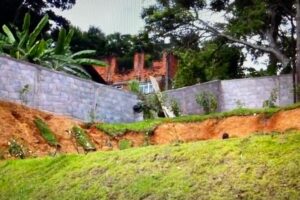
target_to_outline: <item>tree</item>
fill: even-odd
[[[224,40],[220,39],[206,42],[200,50],[185,50],[177,52],[177,56],[179,57],[179,62],[178,71],[175,78],[175,88],[196,84],[196,83],[219,79],[227,79],[240,78],[244,77],[244,75],[242,67],[244,59],[241,49],[235,46],[230,46],[224,43]]]
[[[193,32],[198,34],[200,40],[210,39],[216,37],[222,37],[233,43],[241,45],[251,49],[252,53],[258,55],[263,52],[271,54],[273,58],[279,61],[282,69],[284,70],[290,66],[297,70],[298,83],[300,83],[300,56],[295,59],[296,55],[300,55],[300,1],[296,0],[287,1],[283,0],[236,0],[232,1],[226,0],[213,0],[208,4],[203,0],[191,0],[187,1],[177,0],[157,0],[157,4],[145,9],[142,16],[145,20],[147,29],[156,35],[177,37],[180,35],[186,35],[187,32]],[[213,24],[202,19],[200,13],[205,8],[214,12],[226,12],[225,23],[217,23]],[[296,48],[294,36],[297,32],[297,45],[299,48]],[[271,62],[275,63],[271,58]]]
[[[76,0],[0,0],[0,28],[5,24],[13,24],[18,27],[21,28],[23,20],[25,13],[30,12],[32,20],[31,23],[32,24],[31,29],[35,27],[42,17],[48,14],[50,20],[51,20],[55,23],[60,26],[67,25],[68,21],[64,18],[58,15],[51,10],[53,8],[64,10],[69,9],[75,4]]]
[[[95,58],[100,58],[106,55],[106,45],[107,43],[105,34],[98,28],[93,26],[92,26],[87,30],[89,31],[82,31],[78,28],[73,28],[74,30],[74,35],[70,44],[72,52],[80,51],[86,49],[95,49],[96,51]]]

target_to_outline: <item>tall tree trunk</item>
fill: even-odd
[[[298,87],[300,83],[300,0],[296,0],[296,38],[297,36],[296,41],[296,81]],[[298,93],[297,101],[299,101],[300,100],[300,96]]]

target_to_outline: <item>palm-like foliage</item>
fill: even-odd
[[[70,43],[75,30],[71,30],[67,33],[65,29],[60,30],[57,42],[54,42],[50,39],[46,40],[42,39],[38,40],[38,38],[46,24],[48,23],[48,17],[47,15],[43,17],[35,29],[29,34],[30,19],[30,15],[26,14],[23,24],[22,31],[20,31],[15,27],[15,34],[5,25],[2,27],[4,34],[0,33],[0,53],[7,54],[18,59],[26,60],[30,62],[36,63],[55,70],[62,71],[81,77],[86,78],[90,78],[89,74],[83,69],[81,65],[92,65],[105,66],[106,64],[102,61],[86,58],[96,53],[94,50],[86,50],[78,52],[73,54],[70,49]]]

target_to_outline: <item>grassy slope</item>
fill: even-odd
[[[300,195],[300,131],[282,135],[258,135],[243,139],[215,140],[169,146],[154,146],[111,152],[93,153],[86,155],[71,155],[54,158],[47,157],[43,158],[0,162],[0,199],[297,199]]]
[[[223,118],[234,116],[247,116],[255,114],[263,114],[269,116],[271,116],[276,113],[280,111],[290,110],[295,109],[300,107],[300,103],[294,104],[289,106],[283,107],[273,108],[251,109],[241,108],[226,112],[218,113],[214,113],[207,115],[192,115],[179,117],[170,119],[162,118],[131,123],[127,123],[113,124],[106,123],[98,124],[97,128],[112,136],[122,135],[128,131],[139,132],[149,134],[159,125],[163,123],[182,122],[180,123],[193,122],[200,122],[208,119]]]

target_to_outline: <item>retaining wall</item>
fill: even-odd
[[[133,107],[139,101],[136,95],[104,85],[63,73],[51,70],[40,66],[6,57],[0,56],[0,99],[22,103],[25,103],[31,107],[59,114],[66,115],[86,121],[90,121],[94,116],[96,120],[107,122],[130,122],[142,120],[142,114],[134,113]],[[217,97],[218,103],[218,111],[227,111],[236,108],[240,105],[250,108],[258,108],[262,107],[264,101],[270,97],[271,92],[276,88],[278,95],[276,105],[283,106],[293,103],[292,82],[292,75],[281,75],[275,76],[217,81],[213,81],[164,92],[169,100],[173,99],[177,100],[183,114],[198,114],[203,113],[203,109],[196,103],[196,95],[204,91],[210,91]]]
[[[265,100],[269,99],[271,92],[275,89],[277,92],[277,98],[276,105],[283,106],[288,105],[293,103],[293,88],[292,75],[288,74],[288,75],[273,76],[254,78],[237,79],[220,81],[213,81],[173,90],[166,91],[164,92],[169,100],[174,99],[179,103],[181,109],[183,114],[196,114],[203,113],[202,109],[196,102],[196,95],[204,91],[210,91],[217,97],[218,101],[218,111],[226,111],[234,109],[241,105],[248,108],[261,108]]]
[[[81,79],[74,76],[52,70],[25,62],[15,60],[11,58],[0,56],[0,99],[22,103],[26,103],[28,106],[46,111],[69,116],[86,121],[90,121],[94,115],[97,120],[108,122],[129,122],[142,120],[142,115],[134,113],[132,108],[138,101],[137,96],[131,93],[123,91],[87,80]]]

